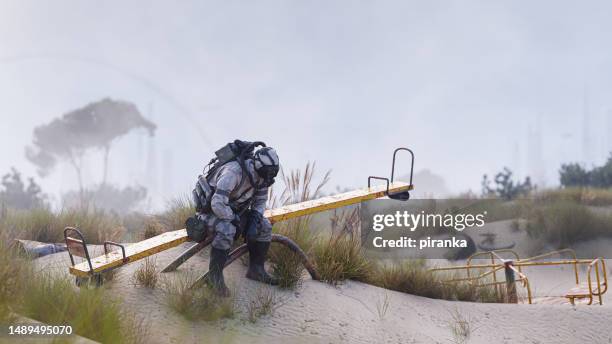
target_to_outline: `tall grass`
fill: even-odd
[[[22,295],[20,304],[16,307],[19,313],[47,324],[63,324],[72,326],[74,332],[82,336],[104,343],[131,343],[146,342],[146,330],[143,324],[137,322],[133,316],[123,310],[118,300],[111,297],[105,289],[95,288],[83,288],[76,290],[70,279],[42,274],[32,278],[27,285],[27,292]]]
[[[319,239],[313,250],[313,255],[316,268],[322,280],[333,285],[337,284],[341,281],[349,279],[364,281],[367,280],[372,269],[370,263],[363,254],[360,242],[357,236],[351,236],[345,232],[331,235],[329,238],[323,238]]]
[[[272,271],[274,277],[278,278],[280,288],[293,289],[300,285],[304,274],[304,268],[300,258],[287,247],[279,245],[272,245],[268,253],[268,257],[273,266]],[[316,239],[314,235],[310,230],[308,221],[290,219],[281,224],[278,224],[273,227],[274,232],[291,238],[308,256]]]
[[[152,289],[155,288],[158,282],[158,273],[156,265],[156,259],[151,257],[147,257],[135,271],[132,277],[133,284]]]
[[[496,296],[494,288],[475,286],[464,283],[444,283],[444,277],[430,273],[427,269],[424,260],[407,260],[400,264],[388,265],[376,265],[366,282],[383,288],[434,299],[440,299],[460,301],[487,302],[502,302],[502,300]]]
[[[79,289],[75,287],[72,280],[64,277],[57,277],[34,269],[32,262],[19,256],[16,251],[8,247],[6,234],[0,233],[0,320],[5,321],[12,315],[17,314],[24,316],[52,325],[71,325],[75,334],[105,343],[145,343],[147,339],[147,328],[145,324],[136,320],[134,316],[121,308],[119,301],[112,297],[105,288]]]
[[[592,206],[608,206],[612,205],[612,188],[604,189],[599,188],[577,187],[571,187],[567,188],[543,190],[535,194],[535,198],[538,200],[547,202],[562,201],[570,201],[574,203]]]
[[[173,199],[167,203],[167,210],[157,216],[157,220],[162,226],[165,231],[176,230],[185,228],[185,222],[187,218],[195,214],[195,206],[191,198],[185,195]]]
[[[108,240],[118,240],[124,235],[125,229],[119,216],[100,209],[84,208],[69,208],[63,209],[56,213],[46,208],[40,208],[29,210],[7,209],[0,219],[0,232],[6,233],[11,239],[17,238],[45,242],[63,242],[63,231],[65,227],[78,227],[84,235],[88,243],[98,244]]]
[[[213,321],[225,318],[232,318],[234,315],[234,299],[231,297],[223,297],[219,296],[210,288],[191,288],[196,279],[192,273],[188,273],[175,274],[162,280],[162,289],[165,294],[167,304],[172,310],[190,320],[196,320]]]
[[[154,216],[150,216],[145,219],[143,223],[144,228],[142,232],[142,241],[156,236],[161,234],[165,231],[162,223]]]
[[[18,251],[13,247],[9,247],[6,235],[0,232],[0,322],[7,320],[11,314],[15,305],[15,296],[20,294],[23,290],[22,287],[27,281],[28,277],[33,275],[31,270],[32,266],[26,261],[18,256]]]
[[[281,169],[281,179],[284,184],[284,189],[280,196],[271,195],[269,204],[272,208],[278,205],[286,205],[305,201],[318,198],[321,194],[321,190],[329,180],[331,171],[326,172],[322,178],[316,184],[312,184],[316,169],[316,163],[307,163],[303,172],[299,170],[293,170],[287,175]],[[301,283],[304,270],[300,259],[288,248],[277,245],[273,245],[270,250],[269,257],[271,263],[273,263],[273,273],[279,280],[279,285],[283,288],[294,288]],[[298,218],[293,219],[276,224],[272,230],[277,233],[288,237],[295,241],[303,251],[309,254],[316,240],[316,236],[312,232],[310,227],[311,221],[311,216],[303,216]]]
[[[530,207],[526,209],[524,217],[527,221],[526,230],[530,236],[544,240],[545,242],[552,243],[561,248],[570,246],[581,241],[590,240],[601,237],[612,237],[612,214],[603,212],[597,212],[583,205],[577,204],[571,201],[555,201],[543,204],[537,202]]]
[[[272,208],[277,203],[284,205],[302,202],[317,198],[321,196],[322,188],[330,181],[331,170],[328,170],[318,182],[317,184],[313,184],[313,179],[316,173],[316,162],[309,163],[305,165],[303,172],[300,169],[292,170],[287,175],[281,168],[281,178],[285,186],[283,191],[278,198],[272,196]]]

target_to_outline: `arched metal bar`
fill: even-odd
[[[63,231],[65,243],[66,243],[68,253],[71,261],[71,265],[74,267],[75,263],[73,256],[74,254],[82,258],[85,258],[87,262],[90,269],[90,274],[93,274],[93,269],[90,257],[85,239],[83,235],[79,229],[74,227],[65,227],[64,231]],[[76,234],[78,236],[78,240],[70,236],[72,233],[72,235]]]
[[[398,152],[402,150],[405,151],[409,152],[411,154],[411,158],[410,179],[410,185],[414,184],[413,183],[413,177],[414,159],[414,155],[413,151],[409,149],[404,147],[401,147],[394,150],[393,157],[392,165],[391,176],[390,180],[392,184],[394,180],[395,170],[396,156]]]
[[[371,186],[371,181],[372,179],[381,180],[386,182],[386,190],[385,194],[388,195],[389,193],[390,182],[388,178],[382,177],[373,176],[369,176],[368,179],[368,188],[372,187]]]

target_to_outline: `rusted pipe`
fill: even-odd
[[[300,257],[301,262],[310,275],[313,280],[321,280],[314,266],[304,251],[291,239],[282,235],[276,234],[272,234],[271,241],[277,243],[284,245]],[[246,244],[243,244],[230,252],[224,267],[226,267],[248,252],[248,248]],[[201,286],[207,278],[208,272],[196,280],[192,286],[194,288]]]

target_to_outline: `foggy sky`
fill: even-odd
[[[333,169],[331,186],[363,187],[369,174],[388,175],[392,148],[405,145],[416,151],[416,170],[428,169],[444,178],[451,191],[478,190],[481,176],[508,166],[523,176],[540,169],[540,184],[557,185],[560,162],[579,161],[589,165],[603,162],[612,147],[612,140],[605,134],[612,130],[612,44],[612,3],[605,1],[238,1],[125,2],[41,1],[0,1],[0,174],[15,166],[27,175],[35,175],[35,168],[24,157],[24,147],[31,142],[33,127],[105,96],[134,102],[145,116],[159,124],[154,143],[136,133],[116,142],[111,152],[109,180],[124,185],[155,179],[157,199],[168,198],[188,190],[201,168],[217,147],[234,138],[260,139],[277,148],[284,168],[298,168],[310,160],[316,160],[320,171]],[[42,181],[43,189],[54,194],[76,188],[73,171],[64,165]],[[91,154],[85,183],[100,182],[101,153]],[[583,149],[584,96],[588,106],[590,146]],[[528,144],[528,130],[539,132],[541,152],[534,155]],[[146,153],[153,145],[157,160],[147,159]]]

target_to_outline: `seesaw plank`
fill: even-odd
[[[294,204],[266,211],[264,215],[273,223],[350,205],[386,196],[386,185],[378,185],[370,188],[366,188]],[[177,246],[188,241],[186,230],[182,229],[164,233],[146,240],[126,246],[126,260],[124,261],[120,250],[113,251],[107,254],[92,259],[93,273],[99,273],[141,259]],[[90,276],[91,272],[86,261],[70,267],[70,273],[76,276],[83,277]],[[412,190],[414,186],[401,182],[393,182],[389,188],[390,194]]]

